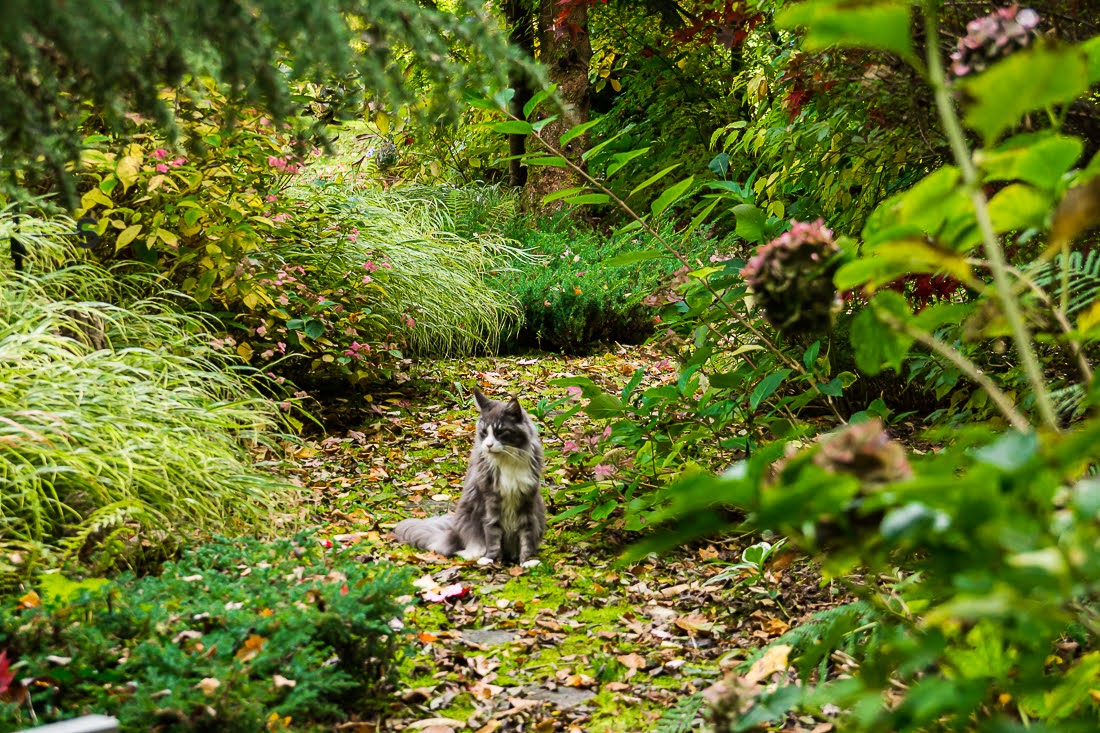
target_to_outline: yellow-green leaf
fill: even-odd
[[[178,238],[174,233],[159,227],[156,231],[157,237],[168,246],[173,247],[178,247]]]
[[[112,199],[105,194],[98,188],[95,188],[90,190],[81,197],[81,208],[86,211],[92,209],[97,204],[102,205],[108,208],[113,208],[114,205]]]
[[[130,244],[140,233],[142,228],[140,224],[134,224],[123,230],[118,236],[116,243],[116,252]]]
[[[116,167],[116,174],[123,185],[124,190],[128,188],[135,183],[141,170],[142,158],[133,154],[120,159]]]

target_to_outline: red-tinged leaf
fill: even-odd
[[[14,680],[15,676],[10,670],[10,660],[8,659],[6,650],[0,652],[0,695],[6,693]]]
[[[349,593],[349,587],[348,583],[344,582],[341,587],[340,591],[340,595],[345,596]]]

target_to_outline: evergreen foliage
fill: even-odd
[[[362,89],[390,101],[413,101],[421,90],[406,87],[403,64],[394,63],[394,53],[404,53],[422,62],[422,70],[435,92],[428,106],[438,108],[459,100],[466,86],[502,76],[509,55],[504,37],[479,3],[460,0],[454,14],[423,6],[413,0],[258,0],[249,3],[194,0],[164,3],[157,0],[102,0],[74,3],[63,0],[11,0],[0,7],[0,113],[0,170],[10,182],[48,186],[38,175],[44,172],[73,192],[63,166],[79,157],[81,138],[74,132],[80,119],[98,115],[112,131],[123,131],[127,114],[153,118],[162,128],[173,129],[173,111],[160,92],[192,76],[210,76],[227,85],[231,106],[257,105],[281,120],[290,117],[305,100],[297,94],[297,81],[328,84],[320,90],[328,119],[353,115],[362,110]],[[299,124],[304,137],[321,135],[323,119]],[[44,169],[32,176],[22,169],[31,160]]]

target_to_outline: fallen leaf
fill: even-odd
[[[432,602],[441,602],[458,600],[465,597],[469,594],[470,588],[459,584],[453,584],[446,587],[442,588],[437,592],[431,591],[424,591],[422,594],[425,601]]]
[[[763,630],[771,636],[778,636],[784,633],[790,629],[790,624],[778,618],[769,618],[764,621]]]
[[[423,730],[428,729],[434,726],[437,727],[462,728],[466,727],[466,722],[451,718],[437,717],[439,718],[431,718],[418,721],[409,724],[406,728],[413,730]]]
[[[209,696],[213,695],[221,685],[220,680],[208,677],[203,679],[194,686],[203,692],[204,695]]]
[[[41,600],[39,595],[34,590],[30,590],[18,600],[18,608],[21,610],[37,607],[41,605]]]
[[[604,689],[613,692],[619,692],[626,691],[631,689],[631,685],[622,682],[615,681],[604,684]]]
[[[781,644],[769,648],[761,658],[754,663],[750,669],[742,678],[743,682],[750,685],[755,685],[774,673],[787,670],[788,658],[793,647]]]
[[[273,679],[276,688],[287,687],[294,688],[297,684],[297,681],[288,679],[278,674],[274,674]]]
[[[247,662],[255,658],[263,648],[265,638],[257,635],[251,635],[245,641],[241,648],[236,652],[235,656],[238,661]]]

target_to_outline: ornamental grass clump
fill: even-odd
[[[957,78],[983,71],[992,63],[1030,45],[1038,35],[1038,28],[1041,18],[1035,10],[1028,8],[1021,9],[1014,4],[1008,7],[1001,8],[986,16],[972,20],[966,26],[967,33],[958,40],[957,48],[951,55],[952,71]]]
[[[261,395],[259,379],[213,349],[204,320],[182,313],[164,283],[147,274],[83,264],[48,272],[53,263],[39,250],[30,265],[39,275],[0,270],[0,544],[0,550],[20,551],[53,548],[76,554],[110,535],[114,546],[158,545],[197,529],[229,531],[270,526],[273,508],[287,499],[291,488],[273,476],[253,468],[250,451],[283,426],[276,407]],[[51,233],[55,224],[27,219],[20,229]],[[67,249],[69,260],[79,256]],[[0,566],[0,572],[19,569]]]
[[[792,221],[792,229],[760,248],[740,272],[752,291],[768,322],[778,330],[790,333],[822,333],[830,327],[836,291],[831,278],[839,263],[840,248],[834,243],[832,232],[820,219],[812,223]]]

